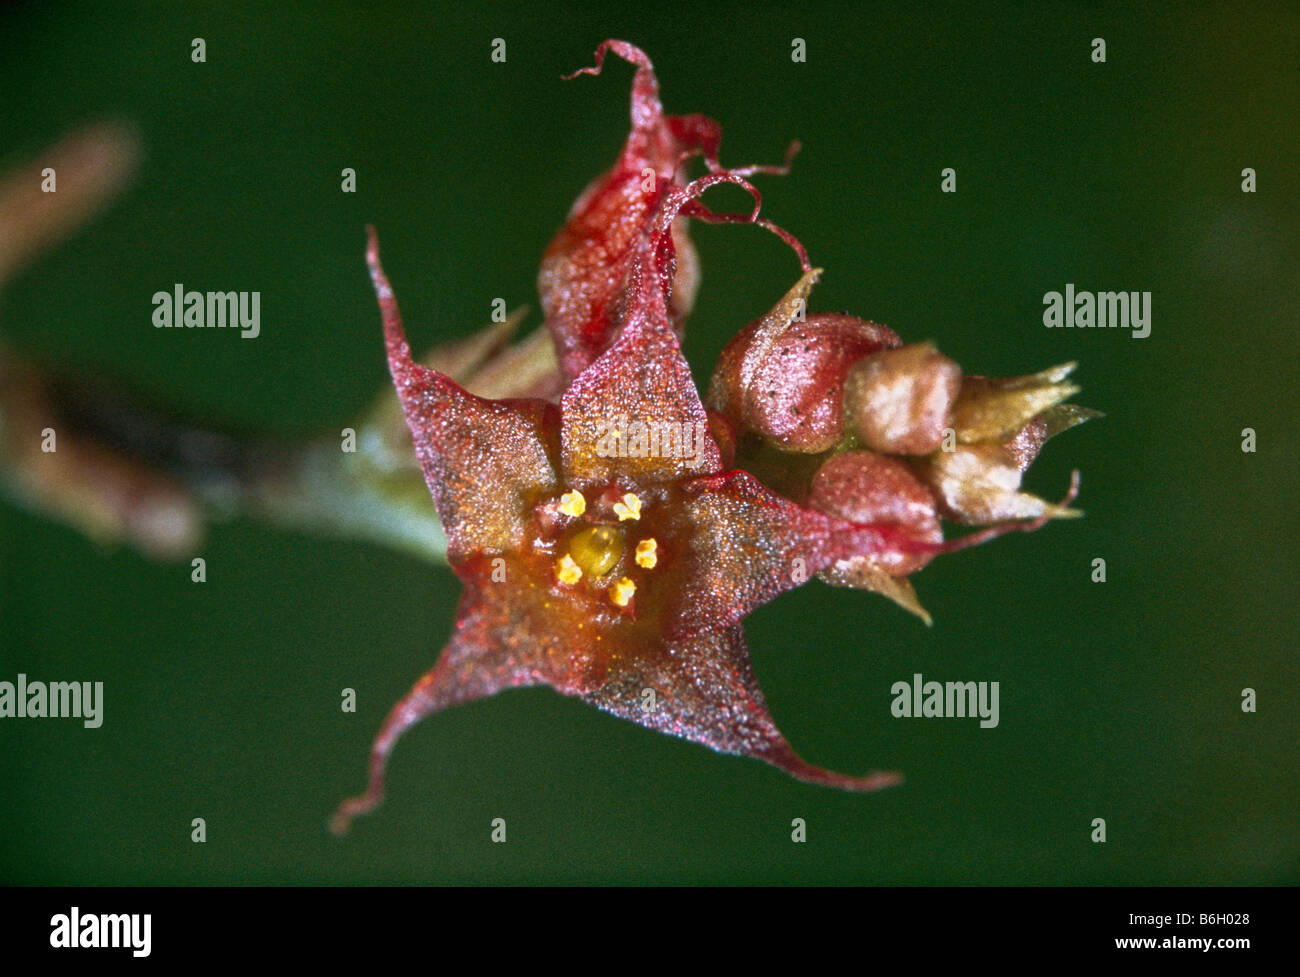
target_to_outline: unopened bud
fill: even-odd
[[[939,449],[949,420],[949,412],[962,384],[961,369],[955,362],[941,354],[929,343],[921,343],[879,352],[858,362],[847,373],[844,394],[844,416],[849,428],[868,447],[876,451],[892,454],[926,455]]]
[[[803,316],[807,295],[820,272],[814,269],[802,278],[770,312],[748,326],[725,347],[712,379],[707,402],[743,430],[757,431],[781,450],[814,454],[833,448],[843,437],[843,383],[850,366],[863,357],[899,345],[898,336],[886,327],[846,315],[822,314]]]
[[[808,500],[808,506],[838,518],[861,524],[894,526],[905,530],[910,539],[926,543],[939,544],[943,539],[933,497],[903,462],[867,451],[855,450],[836,454],[825,462],[813,477]],[[933,557],[929,554],[899,552],[872,555],[871,563],[880,570],[892,576],[903,576],[921,568]]]

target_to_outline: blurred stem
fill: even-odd
[[[356,426],[305,440],[273,439],[227,431],[158,407],[124,387],[104,381],[51,374],[0,348],[0,488],[18,503],[103,542],[125,542],[160,560],[191,559],[199,550],[207,523],[241,516],[259,519],[273,526],[373,543],[439,564],[446,561],[446,539],[416,460],[408,428],[394,392],[385,385],[374,406]],[[509,343],[523,310],[501,323],[433,351],[424,361],[484,397],[554,396],[560,383],[551,339],[543,328],[513,346]]]
[[[206,524],[245,515],[281,527],[375,543],[435,562],[445,561],[445,538],[390,391],[385,391],[383,404],[355,429],[355,450],[344,450],[344,434],[295,441],[250,437],[199,424],[157,407],[122,387],[98,381],[52,376],[0,349],[0,484],[14,501],[103,542],[125,542],[158,559],[188,559],[197,554]]]
[[[245,486],[243,512],[277,526],[377,544],[438,564],[446,561],[446,539],[420,471],[411,464],[396,469],[386,463],[387,449],[379,446],[385,437],[371,425],[357,428],[357,452],[342,452],[340,437],[321,438],[286,452],[277,468],[268,470]]]

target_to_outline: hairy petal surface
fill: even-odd
[[[577,376],[603,352],[617,333],[620,301],[637,245],[648,221],[675,180],[680,164],[691,155],[703,155],[715,164],[720,131],[716,122],[704,116],[664,116],[653,66],[643,51],[625,42],[612,40],[602,43],[596,53],[596,65],[576,74],[600,74],[607,50],[637,66],[632,92],[632,129],[616,165],[592,183],[576,201],[563,228],[549,244],[541,262],[538,285],[548,326],[554,338],[566,380]],[[694,290],[696,267],[683,221],[674,227],[676,242],[687,256],[669,313],[669,322],[680,333]]]
[[[455,565],[473,552],[505,552],[523,543],[528,508],[538,494],[555,490],[558,482],[547,444],[546,426],[554,426],[554,407],[543,400],[489,401],[470,394],[443,374],[412,361],[396,301],[379,262],[377,241],[372,228],[367,256],[382,311],[390,369],[415,446],[415,451],[448,539],[448,558]]]
[[[895,525],[859,525],[805,508],[767,489],[747,472],[735,471],[699,480],[684,485],[684,511],[692,526],[683,585],[668,614],[669,633],[677,636],[730,625],[786,590],[793,589],[838,560],[864,555],[886,559],[896,552],[909,552],[914,541],[908,528]]]

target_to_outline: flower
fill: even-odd
[[[860,792],[897,784],[897,773],[839,774],[803,761],[776,727],[752,670],[740,622],[748,612],[817,574],[834,583],[880,590],[906,603],[899,580],[937,554],[1014,529],[1035,528],[1054,511],[945,543],[939,523],[941,506],[963,514],[975,475],[941,468],[932,445],[935,423],[996,400],[992,412],[1010,424],[1026,391],[1043,385],[968,387],[933,350],[904,347],[891,330],[847,316],[802,316],[803,302],[817,276],[795,238],[758,216],[759,196],[746,177],[776,168],[725,169],[716,161],[720,128],[704,116],[664,116],[652,65],[643,52],[624,41],[607,41],[596,51],[596,74],[608,50],[635,64],[631,134],[615,166],[583,193],[543,260],[539,285],[564,384],[558,398],[482,399],[411,357],[392,290],[381,268],[373,229],[366,254],[382,312],[390,368],[420,464],[448,539],[448,563],[464,583],[454,634],[436,664],[391,711],[372,747],[368,790],[340,807],[333,826],[339,831],[382,799],[386,761],[401,732],[438,710],[514,687],[544,685],[641,725],[727,753],[759,758],[802,780]],[[770,314],[743,331],[722,356],[705,408],[678,345],[696,272],[684,225],[685,218],[762,225],[791,244],[803,265],[803,278]],[[756,200],[750,214],[715,214],[699,201],[706,189],[724,182],[740,186]],[[1001,444],[1005,429],[972,420],[970,450]],[[686,183],[682,165],[693,156],[703,157],[709,173]],[[882,409],[891,418],[881,433],[862,422]],[[1037,450],[1021,436],[1020,459]]]

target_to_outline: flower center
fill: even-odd
[[[628,532],[641,520],[642,500],[635,493],[627,492],[611,504],[607,498],[596,503],[596,514],[588,513],[588,503],[580,491],[570,490],[561,495],[556,506],[561,515],[580,522],[572,530],[554,565],[555,580],[567,587],[576,587],[586,578],[584,586],[603,591],[610,601],[619,608],[628,608],[637,590],[637,582],[625,575],[615,580],[606,581],[620,566],[632,540],[636,540],[631,562],[643,570],[653,570],[659,562],[658,542],[654,537],[637,536],[629,537]],[[603,513],[603,518],[618,517],[618,523],[592,521]]]
[[[620,528],[609,525],[593,525],[580,530],[571,538],[568,551],[573,560],[586,575],[593,578],[603,577],[615,567],[622,556],[625,548],[625,534]]]

